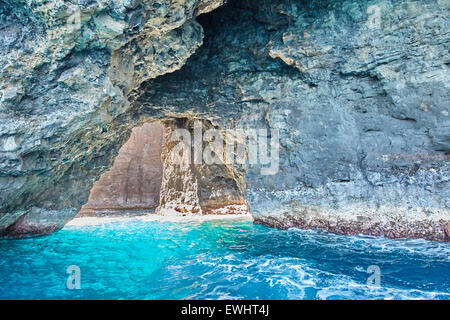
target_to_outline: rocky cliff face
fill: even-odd
[[[19,233],[38,234],[56,230],[77,213],[78,209],[86,202],[91,186],[101,173],[110,167],[119,147],[126,141],[133,127],[143,122],[130,107],[128,99],[131,91],[146,80],[179,69],[202,43],[203,33],[201,26],[193,19],[196,15],[207,12],[220,5],[224,1],[150,1],[128,0],[68,1],[30,1],[0,0],[0,217],[0,232],[6,235]]]
[[[276,128],[280,130],[280,170],[274,175],[260,175],[260,166],[249,166],[247,176],[247,199],[256,222],[278,227],[323,228],[334,232],[348,234],[361,233],[394,237],[416,237],[439,240],[446,240],[444,229],[450,218],[449,169],[450,133],[448,109],[449,103],[449,1],[266,1],[260,7],[254,2],[236,2],[199,19],[207,33],[205,43],[180,71],[147,82],[141,89],[142,95],[133,103],[143,113],[153,115],[161,106],[168,112],[194,112],[225,128],[231,126]]]
[[[201,135],[205,134],[208,129],[217,130],[209,121],[187,118],[177,118],[165,122],[165,132],[162,151],[163,172],[159,206],[156,211],[159,215],[177,215],[196,214],[200,215],[215,214],[243,214],[248,213],[248,204],[245,198],[246,185],[244,176],[245,170],[242,166],[223,163],[206,163],[202,161],[195,161],[195,150],[192,144],[187,146],[184,140],[191,141],[195,139],[195,130],[199,130]],[[178,129],[184,129],[187,137],[182,140],[173,132]],[[218,128],[217,134],[224,135]]]
[[[278,128],[280,133],[279,170],[275,175],[261,175],[261,165],[248,166],[245,170],[235,169],[235,181],[247,181],[246,197],[256,222],[279,227],[323,228],[340,233],[362,233],[395,237],[418,237],[446,241],[445,227],[450,220],[450,161],[449,78],[450,2],[445,0],[308,1],[304,0],[234,1],[218,9],[224,1],[77,1],[0,1],[0,201],[0,230],[6,235],[50,232],[59,229],[86,201],[92,184],[111,164],[117,150],[129,136],[131,128],[153,119],[166,119],[196,115],[223,129],[233,127]],[[204,180],[208,187],[223,183],[223,179]]]
[[[194,124],[198,124],[202,133],[213,126],[208,122],[197,119],[181,118],[175,118],[170,120],[150,122],[133,129],[130,137],[126,143],[121,147],[112,167],[95,182],[89,196],[88,203],[83,206],[78,214],[82,216],[127,215],[133,212],[148,213],[155,212],[161,215],[172,215],[239,214],[248,213],[248,207],[245,197],[245,179],[237,166],[221,164],[207,165],[202,163],[196,164],[190,161],[193,155],[190,148],[179,148],[181,142],[181,146],[186,146],[180,138],[174,135],[177,129],[185,130],[192,137],[194,129]]]

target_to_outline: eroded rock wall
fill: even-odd
[[[244,196],[246,188],[244,175],[236,166],[219,163],[212,165],[196,164],[192,161],[194,152],[192,143],[194,123],[198,123],[203,132],[212,127],[210,123],[199,119],[176,118],[147,123],[133,129],[130,137],[126,143],[121,147],[112,167],[100,177],[91,190],[88,201],[79,212],[78,216],[130,215],[134,213],[168,215],[241,214],[248,213],[248,206]],[[183,137],[176,134],[176,130],[181,130],[188,135]]]
[[[24,234],[39,234],[39,227],[26,231],[25,225],[20,226],[27,214],[35,226],[39,225],[39,215],[57,216],[58,211],[64,212],[56,228],[53,224],[51,230],[59,229],[86,201],[93,182],[111,165],[119,147],[125,143],[132,128],[144,122],[130,107],[128,100],[132,90],[146,80],[179,69],[202,43],[203,33],[201,26],[194,20],[195,16],[217,7],[224,1],[174,1],[106,0],[82,1],[0,0],[0,235],[17,234],[14,230],[20,230]],[[42,234],[48,230],[42,218]]]
[[[168,112],[193,112],[224,128],[232,127],[275,128],[280,130],[280,170],[274,175],[261,175],[260,166],[250,166],[247,171],[247,199],[256,222],[278,227],[323,228],[334,232],[348,234],[361,233],[394,237],[416,237],[438,240],[446,240],[445,226],[450,222],[450,158],[449,77],[450,5],[449,1],[329,1],[236,1],[199,20],[207,31],[204,45],[180,71],[149,81],[142,89],[142,94],[136,102],[142,113],[153,115],[161,105]]]
[[[237,127],[280,129],[279,169],[275,175],[261,175],[261,166],[250,166],[239,172],[246,177],[246,197],[256,222],[279,227],[323,228],[334,232],[350,234],[362,232],[367,234],[445,240],[450,218],[450,164],[449,78],[450,6],[449,0],[341,0],[310,1],[304,0],[236,1],[198,18],[200,25],[192,18],[222,5],[224,1],[97,1],[75,5],[80,11],[79,28],[65,28],[70,1],[1,1],[0,48],[0,191],[0,229],[5,234],[27,234],[27,225],[35,226],[28,233],[39,233],[39,220],[43,231],[46,223],[61,212],[59,226],[86,201],[91,185],[111,164],[117,149],[127,140],[131,128],[148,120],[190,116],[200,118],[222,129]],[[220,179],[204,180],[209,188],[224,181]],[[202,47],[193,55],[202,42],[203,28],[207,37]]]
[[[211,164],[195,160],[195,126],[198,125],[199,137],[203,141],[203,134],[209,129],[217,129],[217,134],[221,134],[220,129],[215,127],[208,121],[196,118],[186,118],[183,117],[165,121],[165,131],[162,155],[163,169],[160,204],[156,211],[159,215],[182,215],[195,214],[199,215],[218,214],[248,214],[248,206],[245,196],[246,185],[245,178],[245,167],[227,164],[222,161]],[[208,148],[215,149],[207,142],[199,145],[202,153]],[[175,134],[176,129],[182,129],[184,134]]]

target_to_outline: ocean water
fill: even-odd
[[[293,229],[284,231],[253,224],[249,221],[229,220],[198,222],[129,221],[90,226],[71,226],[49,236],[16,240],[0,240],[0,299],[445,299],[450,300],[450,244],[417,240],[392,240],[380,238],[356,236],[340,236],[322,232]],[[80,289],[68,290],[66,283],[68,277],[67,268],[73,264],[80,268]],[[380,272],[380,286],[367,285],[367,279],[371,274],[366,271],[370,265],[378,265]]]

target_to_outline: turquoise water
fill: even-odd
[[[0,240],[0,299],[407,299],[450,299],[450,244],[416,240],[391,240],[379,238],[338,236],[322,232],[298,230],[294,229],[285,231],[254,225],[249,221],[236,221],[225,220],[192,223],[154,222],[132,221],[80,227],[67,227],[58,233],[43,237],[17,240]],[[78,265],[81,271],[81,290],[70,290],[66,288],[67,268],[71,265]],[[380,269],[380,287],[367,286],[367,267],[376,264]]]

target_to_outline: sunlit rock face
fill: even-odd
[[[192,146],[183,150],[185,154],[176,150],[182,141],[178,137],[174,137],[174,132],[178,129],[186,130],[189,134],[193,131],[193,119],[180,118],[148,123],[133,129],[129,140],[121,147],[112,167],[95,182],[90,194],[88,203],[83,206],[78,216],[128,215],[134,213],[170,215],[241,214],[248,213],[248,207],[245,197],[245,182],[244,175],[236,167],[223,164],[207,165],[201,164],[197,165],[191,161],[193,153]],[[210,123],[196,119],[198,123],[204,124],[204,130],[212,127]]]
[[[137,210],[148,210],[155,209],[159,204],[160,191],[162,175],[161,151],[162,147],[164,127],[160,122],[155,122],[151,123],[146,123],[139,127],[133,129],[129,139],[121,148],[117,157],[115,158],[113,166],[96,181],[90,193],[88,203],[81,208],[80,215],[96,215],[104,213],[109,214],[115,211],[125,211],[129,212]]]
[[[174,131],[181,128],[187,131],[191,140],[195,140],[194,127],[196,122],[201,124],[200,135],[208,129],[214,128],[210,122],[197,119],[181,118],[172,120],[166,121],[165,137],[162,154],[163,170],[163,176],[161,189],[160,204],[156,212],[161,215],[182,215],[195,214],[199,215],[216,214],[243,214],[248,213],[248,206],[245,196],[246,185],[245,178],[245,170],[242,166],[230,165],[222,163],[208,164],[194,161],[195,151],[193,144],[186,148],[179,148],[181,139],[173,139]],[[210,145],[201,143],[202,153]]]

